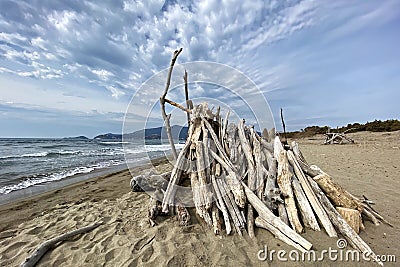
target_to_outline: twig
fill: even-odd
[[[165,98],[168,92],[168,91],[170,84],[173,67],[179,54],[181,53],[182,49],[181,47],[179,50],[175,50],[173,57],[171,61],[166,84],[164,91],[161,97],[160,98],[160,102],[163,119],[164,119],[165,123],[166,130],[169,142],[172,150],[172,154],[173,154],[175,161],[178,157],[174,143],[171,131],[170,122],[170,116],[167,115],[165,109]]]
[[[80,234],[85,233],[92,230],[96,228],[102,224],[102,222],[96,222],[94,224],[74,230],[63,234],[49,240],[48,240],[43,243],[27,258],[25,260],[20,266],[23,267],[28,267],[35,266],[36,264],[47,251],[51,248],[55,246],[60,242],[65,240],[73,236]]]
[[[283,109],[281,108],[280,112],[282,124],[284,133],[284,138],[283,143],[286,144],[287,144],[287,141],[286,128],[283,115]]]

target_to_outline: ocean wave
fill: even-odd
[[[124,153],[129,154],[135,154],[153,152],[162,152],[171,150],[171,148],[169,144],[164,144],[166,145],[147,145],[139,147],[134,148],[124,147]],[[177,149],[181,149],[184,145],[185,144],[175,144],[175,148]]]
[[[13,191],[14,191],[27,188],[36,185],[44,183],[49,182],[60,180],[64,178],[72,176],[77,174],[81,174],[88,173],[94,170],[96,168],[90,167],[77,167],[75,169],[52,174],[51,175],[38,178],[27,178],[17,184],[4,186],[5,187],[0,188],[0,194],[7,194]]]
[[[101,169],[119,165],[126,162],[123,160],[112,160],[110,161],[97,163],[92,165],[88,167],[83,166],[75,168],[71,170],[67,170],[56,173],[45,175],[41,177],[35,178],[26,178],[17,184],[11,185],[7,185],[0,188],[0,194],[7,194],[13,191],[24,189],[32,186],[41,184],[49,182],[57,181],[62,179],[76,175],[81,174],[89,173],[97,169]]]
[[[44,145],[40,147],[45,148],[56,148],[65,147],[69,147],[72,145],[64,144],[51,144],[49,145]]]
[[[99,142],[99,144],[111,145],[122,144],[128,144],[131,142],[122,141],[124,142],[120,141],[101,141],[103,142]]]
[[[77,155],[82,153],[82,151],[66,151],[63,150],[59,151],[46,151],[42,152],[30,153],[19,155],[15,155],[1,156],[0,159],[7,159],[26,158],[46,157],[65,155]]]

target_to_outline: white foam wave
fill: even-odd
[[[164,144],[166,145],[146,145],[134,148],[125,147],[123,151],[127,154],[135,154],[153,152],[160,152],[172,150],[169,144]],[[177,149],[181,149],[184,145],[185,144],[175,144],[175,148]]]
[[[17,184],[12,185],[8,185],[0,188],[0,194],[7,194],[13,191],[24,189],[36,185],[59,180],[79,174],[89,173],[97,169],[105,168],[113,166],[120,165],[126,161],[120,160],[110,160],[112,161],[98,163],[93,165],[89,167],[77,167],[71,170],[63,171],[49,175],[44,177],[36,178],[27,178]]]
[[[102,142],[98,142],[101,144],[128,144],[131,142],[121,141],[114,141],[116,142],[110,141],[104,141]]]

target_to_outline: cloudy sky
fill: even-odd
[[[177,60],[179,64],[197,61],[215,62],[235,69],[255,83],[262,94],[253,99],[266,98],[279,128],[279,108],[284,107],[287,128],[295,130],[311,125],[328,125],[334,127],[352,122],[363,122],[379,119],[399,118],[400,80],[400,1],[207,1],[151,0],[147,1],[121,0],[88,1],[84,0],[59,1],[54,0],[0,0],[0,137],[53,137],[83,135],[91,137],[99,133],[111,132],[120,133],[127,108],[130,114],[132,129],[142,127],[149,109],[153,108],[152,126],[161,123],[157,101],[162,92],[167,68],[174,50],[182,46],[183,51]],[[226,95],[233,90],[239,99],[251,94],[243,87],[224,81],[241,76],[220,70],[219,84],[205,84],[195,75],[195,68],[189,72],[190,94],[195,100],[211,96],[234,108],[239,117],[247,117],[245,105],[232,97],[227,100]],[[258,105],[248,100],[244,101],[260,113],[270,113],[268,106],[261,99]],[[169,98],[182,102],[182,88],[178,81],[173,87]],[[181,81],[185,66],[181,64],[173,73]],[[173,116],[173,124],[183,123],[185,115]],[[160,79],[151,86],[143,86],[153,77]]]

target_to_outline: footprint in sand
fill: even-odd
[[[10,245],[5,248],[1,253],[3,257],[3,258],[8,259],[11,257],[13,257],[15,255],[15,251],[19,251],[20,249],[24,247],[24,245],[25,245],[29,243],[27,242],[20,241],[22,242],[17,242]]]
[[[151,245],[145,249],[141,254],[142,254],[142,262],[145,263],[149,261],[152,256],[154,252],[153,246]]]

